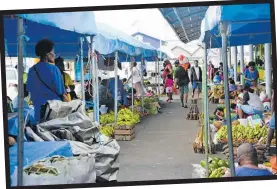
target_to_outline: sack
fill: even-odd
[[[96,183],[96,177],[95,158],[91,154],[86,156],[72,157],[68,158],[56,156],[51,157],[41,161],[31,166],[24,169],[23,178],[24,182],[24,186],[44,185],[73,184],[92,183]],[[17,170],[12,177],[12,186],[16,186],[17,176]],[[48,173],[42,173],[40,172],[47,169]],[[39,172],[41,174],[35,174]]]

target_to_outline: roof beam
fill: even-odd
[[[186,17],[192,18],[190,17],[197,15],[200,17],[201,14],[206,12],[207,11],[203,11],[201,12],[197,12],[190,15],[182,16],[179,17],[183,17],[181,18]],[[171,23],[173,24],[173,25],[177,23],[179,21],[177,20]],[[201,22],[202,20],[203,19],[205,15],[204,15],[202,19],[201,17]],[[199,20],[198,18],[197,20]],[[186,23],[188,23],[187,21]]]
[[[179,16],[176,8],[173,8],[175,14],[180,23],[184,33],[188,41],[189,41],[189,39],[186,33],[186,31],[182,21]]]

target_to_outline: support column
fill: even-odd
[[[85,96],[84,81],[84,67],[83,63],[84,65],[83,60],[83,37],[80,37],[80,57],[81,71],[80,69],[81,73],[81,91],[83,104],[85,107]]]
[[[266,43],[265,46],[265,72],[266,76],[265,74],[266,90],[266,94],[270,97],[271,97],[272,85],[272,68],[271,55],[270,51],[271,53],[271,45],[270,43]]]
[[[231,59],[232,61],[231,54],[231,48],[228,48],[227,54],[228,60],[227,59],[228,65],[228,67],[231,67]],[[228,72],[227,71],[227,73],[228,73]]]
[[[98,89],[97,86],[98,80],[98,76],[97,76],[98,71],[96,65],[94,54],[95,50],[94,47],[94,43],[93,36],[90,36],[91,45],[90,48],[91,53],[90,54],[91,58],[92,70],[92,74],[93,90],[93,109],[94,121],[97,122],[100,120],[97,120],[99,116],[99,106],[97,93]]]
[[[234,67],[234,81],[237,82],[237,47],[235,46],[233,47],[231,47],[231,54],[232,60],[231,58],[232,62],[233,66],[234,65],[233,69]]]
[[[243,73],[244,65],[244,46],[240,46],[239,49],[239,56],[240,64],[240,68],[241,78],[240,76],[241,80],[241,83],[243,86],[244,82],[244,77]]]
[[[17,157],[18,161],[18,165],[17,174],[18,174],[17,178],[18,186],[23,186],[23,172],[24,152],[24,102],[24,90],[23,85],[24,87],[23,78],[23,74],[24,68],[23,64],[24,44],[23,46],[24,40],[24,23],[22,18],[18,18],[18,46],[18,74],[18,135],[17,139],[18,147],[17,151],[18,155]]]
[[[114,72],[115,80],[114,93],[115,91],[114,98],[114,120],[115,118],[114,123],[115,127],[117,124],[118,107],[118,51],[116,51],[115,54]]]
[[[204,126],[205,130],[204,134],[205,140],[205,145],[206,163],[206,175],[208,175],[209,171],[208,165],[209,165],[208,161],[209,143],[209,120],[208,103],[208,99],[207,82],[207,63],[208,65],[207,58],[207,48],[206,43],[202,43],[204,51],[203,57],[204,63],[202,79],[203,79],[203,89],[202,93],[204,101],[204,106],[203,110],[204,114]]]
[[[254,54],[253,49],[253,45],[249,45],[249,62],[254,61]]]
[[[227,35],[228,23],[226,22],[220,22],[219,28],[220,26],[220,31],[222,39],[223,63],[224,83],[225,102],[226,112],[226,116],[225,114],[226,120],[227,129],[228,137],[228,144],[230,159],[230,165],[232,177],[236,176],[235,175],[234,157],[233,154],[233,147],[232,130],[230,112],[230,100],[229,89],[228,74],[227,55]]]

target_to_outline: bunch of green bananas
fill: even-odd
[[[100,124],[103,125],[107,124],[114,123],[114,112],[109,112],[111,113],[105,113],[107,114],[100,115]]]
[[[233,141],[247,142],[251,143],[255,143],[259,141],[262,137],[265,138],[267,137],[267,128],[265,127],[260,127],[260,125],[256,125],[253,127],[249,126],[249,125],[246,127],[242,125],[238,125],[236,126],[232,126],[232,133]],[[227,128],[228,127],[224,126],[218,131],[217,135],[217,139],[220,140],[226,140],[228,139]]]
[[[139,99],[135,99],[134,101],[134,105],[137,106],[141,106],[141,103]]]
[[[120,110],[119,109],[117,120],[117,125],[124,126],[122,125],[127,126],[131,126],[140,122],[140,118],[139,114],[138,114],[134,112],[134,115],[131,110],[127,108],[125,108]]]
[[[112,137],[114,133],[114,127],[112,126],[103,126],[100,131],[102,134],[108,137]]]
[[[213,171],[212,172],[209,176],[208,178],[221,178],[225,173],[225,168],[223,167],[219,167],[221,168],[216,169]]]

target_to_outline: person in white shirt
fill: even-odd
[[[254,115],[258,114],[260,117],[261,118],[263,117],[264,107],[262,102],[259,97],[250,86],[247,82],[244,86],[244,93],[242,103],[237,105],[238,109],[239,118],[242,119],[243,119],[245,114],[248,115]]]
[[[137,63],[136,62],[132,62],[131,73],[131,74],[127,82],[129,82],[129,81],[132,77],[132,81],[135,89],[136,89],[136,94],[134,94],[138,97],[140,97],[142,94],[143,93],[141,80],[142,80],[140,71],[139,70],[137,67]]]
[[[199,61],[195,60],[195,66],[191,68],[190,75],[190,79],[192,83],[193,92],[192,97],[193,99],[194,97],[196,88],[198,91],[198,98],[200,97],[202,86],[201,87],[202,83],[202,71],[200,67],[198,66],[198,62]]]

